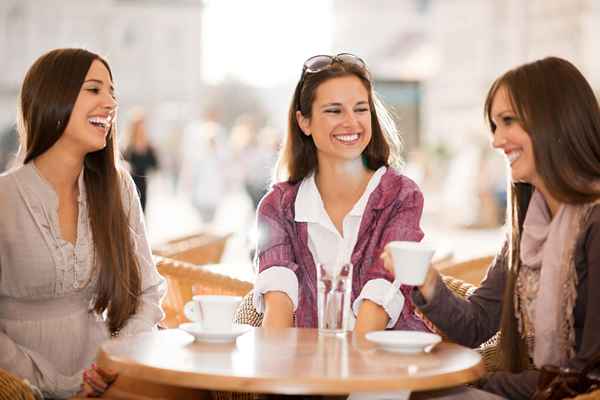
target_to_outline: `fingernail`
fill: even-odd
[[[92,363],[92,367],[93,369],[97,369],[97,365],[94,363]]]

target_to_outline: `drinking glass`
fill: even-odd
[[[348,331],[348,321],[350,309],[349,303],[351,299],[352,273],[352,263],[347,263],[336,269],[332,269],[323,264],[318,264],[317,269],[317,299],[318,325],[319,333],[328,334],[342,334]]]

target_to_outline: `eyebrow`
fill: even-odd
[[[102,80],[96,79],[89,79],[84,81],[84,83],[87,83],[92,82],[100,84],[100,85],[104,85],[104,82]],[[114,87],[111,83],[110,87],[110,91],[113,92],[114,92]]]
[[[328,103],[321,106],[321,109],[328,107],[335,106],[342,106],[342,103],[336,102],[331,102],[333,103]],[[368,103],[368,101],[360,101],[356,103],[355,106],[360,105],[367,105]]]
[[[511,109],[506,109],[501,111],[496,113],[497,114],[492,115],[492,117],[496,118],[504,116],[505,114],[509,114],[514,115],[516,116],[516,112]]]

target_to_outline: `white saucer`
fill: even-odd
[[[381,346],[384,350],[394,352],[412,354],[428,351],[441,341],[441,337],[439,335],[431,333],[415,331],[393,331],[380,331],[370,332],[365,335],[367,339]]]
[[[249,331],[253,326],[242,324],[236,324],[232,325],[232,329],[227,331],[208,331],[204,329],[200,323],[184,323],[179,325],[179,329],[180,329],[192,335],[196,340],[208,342],[221,343],[232,342],[239,336]]]

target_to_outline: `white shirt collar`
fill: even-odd
[[[323,202],[315,182],[313,173],[301,182],[295,202],[295,222],[321,222],[325,219],[326,213]],[[376,170],[370,179],[365,190],[348,215],[362,217],[369,198],[371,194],[378,185],[387,168],[383,166]]]

